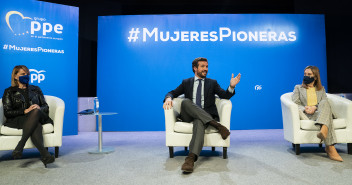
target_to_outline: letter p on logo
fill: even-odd
[[[31,78],[30,79],[32,84],[34,81],[38,81],[36,82],[40,83],[45,80],[45,75],[41,73],[43,72],[47,72],[44,70],[42,70],[38,71],[34,69],[30,69],[31,74]]]
[[[38,83],[40,83],[45,80],[45,75],[43,74],[31,74],[31,83],[35,82],[33,81],[38,81]]]
[[[34,34],[35,31],[37,31],[41,30],[41,24],[40,23],[36,21],[32,21],[31,24],[31,34]]]

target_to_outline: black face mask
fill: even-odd
[[[314,77],[306,76],[304,76],[303,80],[304,84],[309,84],[313,82],[315,80]]]
[[[22,84],[28,84],[30,78],[29,75],[23,75],[25,76],[21,76],[20,75],[19,80]]]

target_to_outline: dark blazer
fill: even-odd
[[[47,115],[49,114],[49,107],[45,100],[44,96],[41,90],[38,86],[30,85],[29,84],[28,89],[29,104],[26,103],[25,98],[18,90],[18,87],[10,87],[6,89],[2,98],[3,105],[4,109],[4,114],[7,119],[6,123],[9,123],[14,122],[16,117],[23,116],[24,114],[24,110],[30,107],[31,105],[36,104],[40,106],[40,110]],[[43,120],[52,123],[52,120],[48,117],[46,118],[49,120]]]
[[[232,93],[228,91],[228,88],[226,91],[220,87],[216,80],[208,78],[205,78],[204,85],[204,110],[214,117],[213,118],[219,117],[215,103],[215,95],[217,95],[222,99],[230,99],[235,93],[235,91]],[[171,97],[172,99],[177,97],[180,95],[184,94],[186,99],[187,98],[191,100],[192,100],[193,96],[194,77],[190,77],[192,78],[184,79],[182,82],[177,88],[167,93],[164,100],[165,102],[166,97]]]

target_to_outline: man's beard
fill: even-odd
[[[207,74],[207,71],[203,71],[201,72],[197,72],[197,75],[202,78],[205,78]],[[203,72],[205,72],[204,76],[203,73]]]

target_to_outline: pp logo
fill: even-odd
[[[256,91],[261,90],[262,90],[262,85],[255,85],[255,90],[258,90]]]
[[[31,72],[31,76],[30,80],[31,78],[31,83],[33,83],[33,81],[38,81],[38,83],[40,83],[45,80],[45,75],[41,73],[45,72],[47,71],[43,70],[38,71],[34,69],[30,69],[29,71]]]
[[[30,21],[30,34],[34,35],[36,31],[37,32],[42,31],[42,35],[47,35],[47,33],[51,33],[54,29],[55,34],[62,34],[63,26],[60,24],[55,24],[54,27],[51,23],[45,22],[43,22],[47,19],[34,17],[35,18],[27,17],[26,17],[21,13],[17,11],[9,11],[6,15],[5,19],[7,24],[9,28],[14,34],[19,36],[22,35],[29,34],[29,28],[26,23],[26,20]],[[15,15],[20,16],[19,18],[15,19],[16,21],[12,24],[10,24],[10,17],[11,15]],[[44,24],[42,24],[36,20],[42,21]],[[16,28],[15,30],[12,28]],[[25,25],[20,25],[23,24]]]

